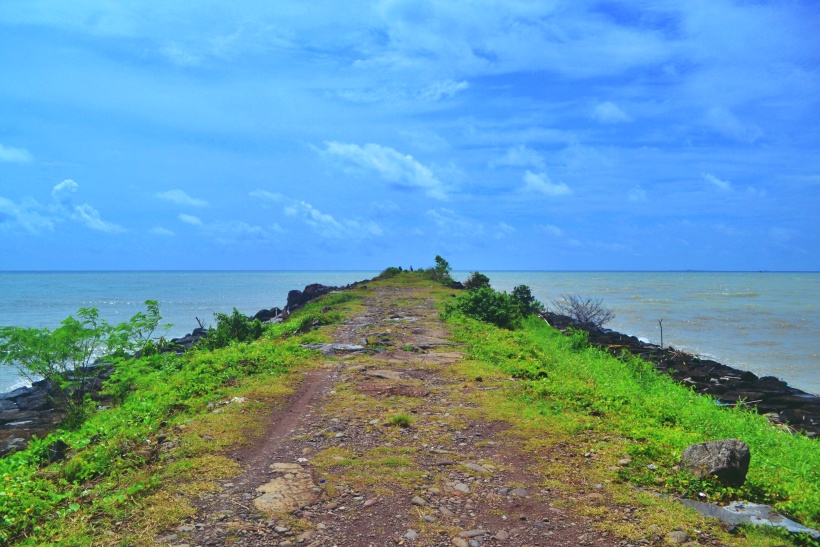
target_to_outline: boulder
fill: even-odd
[[[17,408],[22,411],[33,411],[46,410],[52,407],[47,395],[43,392],[36,392],[33,394],[28,396],[17,398]]]
[[[311,284],[306,286],[303,291],[295,290],[289,291],[287,299],[287,307],[290,312],[300,307],[306,303],[318,297],[339,289],[336,287],[323,285],[318,283],[316,284]]]
[[[17,409],[17,405],[12,401],[8,400],[0,400],[0,411],[10,410],[14,410]]]
[[[274,319],[281,314],[281,309],[274,307],[268,310],[264,308],[258,312],[254,315],[252,319],[257,319],[263,323]]]
[[[738,487],[743,485],[749,468],[750,458],[750,449],[743,441],[736,439],[728,439],[691,445],[685,449],[681,457],[681,467],[690,472],[697,477],[713,476],[728,486]]]

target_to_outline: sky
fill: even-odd
[[[345,270],[431,266],[440,254],[457,270],[820,270],[820,5],[814,0],[628,0],[494,0],[266,1],[0,0],[0,270]]]

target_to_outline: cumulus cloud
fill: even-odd
[[[178,215],[179,220],[185,223],[197,226],[202,226],[203,224],[201,220],[197,216],[182,213]]]
[[[1,144],[0,145],[0,162],[17,163],[27,163],[32,161],[33,157],[27,150],[23,148],[7,147]]]
[[[615,124],[633,121],[631,117],[615,104],[609,101],[597,104],[594,108],[591,115],[593,119],[601,123],[608,124]]]
[[[53,230],[55,219],[40,213],[37,209],[43,209],[40,205],[31,200],[25,200],[21,203],[17,203],[0,196],[0,228],[9,229],[18,226],[30,234],[36,234],[46,231]]]
[[[702,176],[705,181],[716,188],[722,191],[727,192],[732,190],[732,186],[730,182],[722,180],[718,178],[711,174],[706,173],[702,175]]]
[[[249,192],[248,195],[255,198],[260,200],[273,202],[278,203],[286,202],[289,199],[279,193],[275,193],[259,189]]]
[[[83,204],[74,207],[71,217],[74,220],[79,222],[89,228],[95,230],[110,233],[118,233],[127,231],[123,227],[113,223],[102,220],[98,211],[88,204]]]
[[[555,183],[544,173],[537,174],[527,170],[523,176],[524,184],[524,191],[529,191],[539,193],[550,196],[557,196],[568,195],[572,193],[570,188],[564,183]]]
[[[44,206],[31,198],[24,198],[19,204],[0,196],[0,225],[7,229],[17,226],[30,234],[37,234],[47,230],[52,230],[57,223],[69,220],[79,223],[91,229],[109,233],[119,233],[127,231],[123,227],[117,224],[103,220],[99,212],[89,204],[74,205],[71,198],[73,194],[77,192],[79,185],[71,179],[66,179],[54,186],[51,191],[51,201]]]
[[[419,162],[410,155],[403,154],[392,148],[370,143],[363,146],[333,141],[325,141],[325,153],[342,159],[361,168],[376,172],[385,180],[398,187],[423,190],[427,196],[437,199],[443,200],[447,198],[444,184],[440,181],[430,169]]]
[[[546,169],[546,164],[541,154],[537,151],[522,144],[509,148],[501,158],[495,159],[490,162],[490,167],[506,166],[519,167],[531,167],[542,170]]]
[[[197,198],[192,197],[182,190],[178,189],[174,189],[164,192],[160,192],[155,195],[157,198],[183,206],[200,208],[209,207],[209,203],[207,201]]]
[[[498,240],[499,239],[503,239],[511,235],[516,232],[516,229],[512,226],[504,222],[499,222],[496,226],[494,232],[494,238]]]
[[[77,183],[71,179],[66,179],[53,187],[51,194],[53,200],[59,203],[65,203],[69,202],[72,195],[77,191],[79,187]]]

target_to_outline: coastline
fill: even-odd
[[[619,357],[627,352],[651,362],[659,373],[667,374],[680,383],[688,386],[699,393],[713,397],[722,406],[746,405],[765,415],[772,424],[805,433],[810,438],[820,438],[820,397],[790,386],[775,376],[759,377],[753,373],[677,350],[670,346],[662,348],[631,335],[609,330],[582,329],[589,333],[589,342]],[[35,382],[33,386],[20,387],[0,394],[0,427],[4,428],[0,441],[0,457],[25,447],[29,439],[35,435],[41,437],[53,430],[60,421],[60,414],[49,404],[46,384]],[[302,290],[290,290],[282,308],[263,309],[248,318],[257,318],[264,322],[276,323],[311,300],[333,291],[350,289],[373,281],[366,279],[340,287],[322,285],[317,283],[309,284]],[[179,352],[189,349],[208,332],[202,328],[195,328],[188,334],[171,340]],[[563,332],[569,327],[581,328],[565,316],[547,312],[540,315],[551,326]],[[456,288],[462,285],[456,281]]]

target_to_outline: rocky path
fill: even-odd
[[[222,485],[220,491],[200,499],[198,516],[156,540],[177,547],[231,545],[326,546],[353,547],[411,545],[471,547],[501,545],[626,545],[626,541],[597,530],[570,510],[576,501],[550,490],[530,467],[532,457],[518,447],[519,440],[507,433],[508,425],[501,421],[483,421],[467,394],[478,387],[453,373],[451,366],[462,358],[459,348],[452,345],[431,299],[409,288],[374,288],[363,312],[335,329],[331,337],[339,344],[366,346],[365,350],[347,346],[346,351],[327,349],[325,367],[308,372],[300,387],[284,408],[274,413],[263,439],[235,455],[245,471]]]

